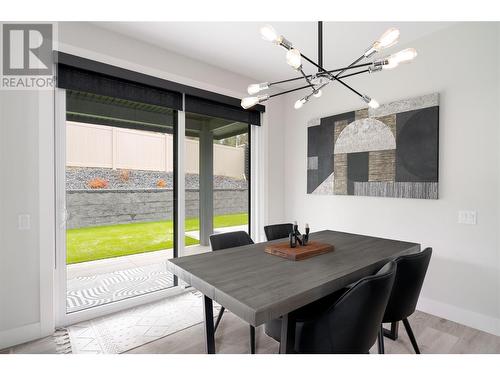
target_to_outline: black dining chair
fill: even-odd
[[[396,272],[396,266],[394,262],[389,262],[374,275],[366,277],[352,284],[340,293],[335,293],[297,310],[293,313],[296,319],[295,352],[310,354],[316,353],[341,354],[366,354],[376,341],[380,326],[391,291]],[[266,324],[265,333],[280,342],[281,319],[274,319]]]
[[[276,224],[264,226],[264,229],[266,237],[268,241],[284,238],[288,238],[290,233],[293,231],[293,224],[289,223],[285,223],[281,224]]]
[[[394,323],[402,321],[416,354],[420,354],[420,351],[408,319],[408,317],[414,313],[432,254],[432,248],[427,248],[419,253],[397,257],[394,262],[397,264],[397,269],[394,283],[388,303],[383,318],[382,323]],[[379,331],[378,346],[380,355],[384,353],[384,330],[382,324]]]
[[[253,241],[246,231],[236,231],[235,232],[231,232],[219,234],[214,234],[209,237],[212,249],[214,251],[254,244]],[[255,352],[255,327],[250,325],[250,350],[253,355]],[[225,309],[222,305],[216,320],[214,328],[214,334],[218,327],[224,313]]]

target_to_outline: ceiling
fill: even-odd
[[[295,76],[286,64],[284,50],[261,39],[258,28],[269,23],[307,56],[315,60],[317,59],[317,24],[313,22],[94,22],[98,26],[200,61],[240,74],[258,82],[286,79]],[[331,69],[348,64],[363,53],[377,37],[390,27],[397,27],[401,30],[400,45],[405,45],[417,39],[452,25],[452,23],[437,22],[325,22],[323,35],[324,45],[324,65]],[[315,70],[311,65],[305,69],[309,74]],[[397,46],[391,48],[389,52],[397,50]]]

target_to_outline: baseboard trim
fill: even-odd
[[[41,323],[37,322],[12,329],[0,331],[0,349],[3,349],[27,342],[37,339],[41,337]]]
[[[500,319],[489,316],[468,310],[462,309],[458,307],[430,299],[421,297],[418,302],[417,309],[424,312],[450,320],[460,324],[492,334],[500,337]]]

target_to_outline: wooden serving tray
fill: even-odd
[[[274,255],[285,258],[290,260],[297,261],[309,258],[315,256],[330,252],[334,250],[334,246],[330,244],[327,244],[316,241],[309,241],[306,246],[301,246],[297,244],[297,247],[293,248],[290,248],[289,242],[284,242],[280,243],[270,244],[265,247],[265,252]]]

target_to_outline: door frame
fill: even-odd
[[[66,205],[66,183],[65,179],[66,155],[66,89],[56,88],[54,100],[55,118],[55,189],[56,193],[55,216],[55,238],[56,242],[55,261],[55,297],[54,302],[56,327],[62,327],[102,316],[178,294],[183,292],[184,288],[175,286],[141,295],[74,312],[67,313],[66,308],[67,277],[66,262],[66,220],[67,216]],[[177,224],[177,246],[183,246],[178,248],[177,253],[184,245],[184,228]],[[184,202],[184,191],[175,185],[177,202]],[[178,124],[184,124],[184,111],[177,111]],[[177,180],[184,180],[184,172],[180,169],[177,176]],[[174,141],[178,139],[179,127],[175,133]],[[177,211],[177,222],[180,222],[178,213],[181,206],[177,206]],[[179,156],[176,160],[179,164]]]
[[[261,122],[262,126],[258,126],[250,125],[249,133],[250,153],[249,164],[250,162],[250,171],[249,198],[250,202],[249,213],[249,217],[250,235],[255,242],[261,242],[266,241],[263,228],[266,218],[266,203],[265,178],[267,171],[266,163],[267,157],[265,148],[262,146],[265,144],[264,139],[265,134],[263,127],[267,125],[266,122],[267,117],[265,113],[261,113]]]
[[[65,181],[66,155],[66,89],[56,88],[54,98],[55,121],[54,125],[55,147],[54,153],[55,187],[55,287],[54,299],[55,321],[56,327],[68,326],[83,321],[99,317],[182,293],[186,291],[184,287],[176,286],[142,295],[71,313],[66,312],[67,275],[66,268],[66,187]],[[250,143],[250,187],[249,224],[252,238],[258,243],[262,238],[262,226],[264,222],[264,197],[265,193],[264,184],[265,173],[264,156],[262,146],[264,133],[260,126],[250,125],[249,139]],[[176,209],[174,211],[176,222],[180,224],[176,226],[175,238],[178,256],[183,256],[185,245],[184,229],[185,209],[185,145],[184,141],[185,129],[185,113],[184,109],[177,111],[177,126],[174,139],[178,155],[174,155],[175,166],[177,175],[175,187]],[[267,117],[261,113],[261,123]]]

